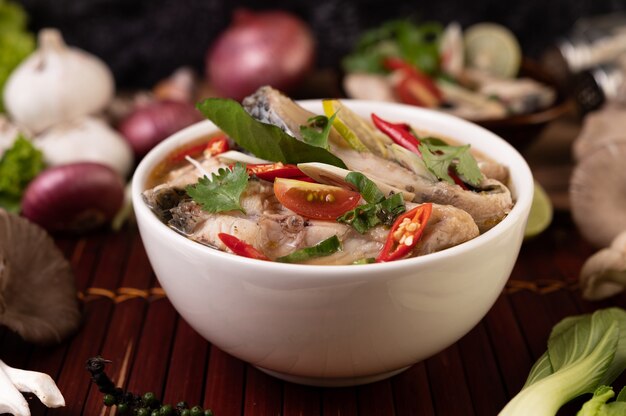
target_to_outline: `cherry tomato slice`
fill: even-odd
[[[329,185],[325,185],[300,181],[291,179],[277,178],[274,183],[274,191],[277,198],[285,207],[307,218],[326,220],[333,220],[337,218],[357,206],[361,198],[359,193],[338,187]]]
[[[253,246],[243,241],[232,235],[225,233],[219,233],[218,237],[233,253],[243,257],[251,258],[261,260],[269,260],[269,258],[267,257]]]
[[[248,175],[254,174],[260,179],[269,181],[273,181],[277,178],[299,178],[306,175],[295,165],[291,164],[283,164],[282,162],[267,164],[247,164]]]

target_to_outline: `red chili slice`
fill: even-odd
[[[227,138],[225,135],[221,135],[212,138],[207,144],[204,152],[206,156],[215,156],[219,154],[223,153],[229,150],[229,146]]]
[[[398,58],[386,58],[383,64],[386,68],[390,70],[398,71],[401,75],[399,80],[395,86],[395,90],[398,97],[402,102],[413,105],[432,108],[439,106],[443,99],[443,95],[433,80],[427,75],[423,73],[417,68]]]
[[[219,233],[218,236],[221,241],[235,254],[240,256],[254,259],[261,260],[269,261],[270,259],[254,247],[232,235],[225,233]]]
[[[260,179],[269,181],[273,181],[277,178],[294,178],[307,177],[296,165],[290,164],[284,164],[280,162],[268,164],[247,164],[248,175],[254,174]]]
[[[408,255],[415,246],[420,238],[427,222],[431,215],[432,211],[432,203],[425,203],[409,211],[397,218],[390,231],[385,244],[381,252],[375,262],[387,262],[401,259]]]
[[[421,154],[418,148],[420,141],[411,132],[409,125],[404,123],[392,123],[382,119],[376,115],[372,113],[371,117],[374,124],[377,128],[391,138],[395,143],[421,156]]]

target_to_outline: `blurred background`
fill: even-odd
[[[55,27],[60,29],[68,43],[90,51],[103,59],[113,69],[118,86],[150,86],[182,65],[190,65],[202,71],[206,51],[217,37],[231,22],[234,10],[242,6],[254,10],[278,9],[290,11],[308,23],[313,31],[318,44],[316,65],[321,68],[337,68],[341,58],[353,48],[361,34],[387,20],[410,17],[420,20],[448,23],[456,20],[464,27],[483,21],[498,22],[509,28],[518,38],[525,53],[536,58],[558,37],[565,35],[579,18],[622,10],[626,7],[622,0],[559,0],[553,1],[533,0],[508,2],[489,0],[468,2],[460,0],[418,1],[391,0],[381,1],[371,0],[243,1],[197,0],[19,0],[31,17],[29,26],[34,32],[43,27]]]

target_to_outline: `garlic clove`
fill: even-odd
[[[56,408],[65,406],[65,401],[63,396],[53,380],[50,376],[44,373],[24,370],[12,368],[0,360],[0,371],[4,371],[13,385],[19,392],[35,394],[43,404],[50,408]]]
[[[42,29],[39,34],[39,47],[12,72],[5,86],[4,93],[5,106],[12,119],[19,125],[36,134],[58,123],[75,119],[85,115],[98,113],[104,109],[112,99],[114,94],[114,77],[105,63],[95,56],[77,48],[69,47],[65,44],[59,31],[55,29]]]
[[[4,414],[7,413],[16,416],[29,416],[31,415],[29,407],[24,397],[16,387],[13,382],[2,368],[0,366],[0,414]],[[0,363],[2,363],[1,359]]]
[[[85,161],[101,163],[110,167],[124,178],[129,174],[133,166],[134,158],[132,150],[127,141],[107,124],[99,119],[89,116],[70,122],[62,123],[48,130],[35,138],[34,145],[43,152],[45,162],[48,166],[52,166]]]

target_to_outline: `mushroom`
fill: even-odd
[[[597,149],[603,147],[612,142],[626,142],[626,134],[624,134],[626,126],[626,111],[622,106],[614,104],[609,104],[598,110],[587,115],[584,120],[581,131],[572,146],[574,158],[578,161],[580,161]]]
[[[626,229],[626,170],[623,165],[626,158],[626,141],[620,142],[611,142],[600,148],[596,149],[577,164],[573,171],[569,188],[572,216],[580,231],[587,240],[598,247],[607,247],[619,232]]]
[[[65,401],[57,386],[49,375],[42,373],[17,369],[10,367],[0,360],[0,414],[8,413],[17,416],[31,416],[28,404],[24,397],[20,392],[35,394],[43,404],[50,408],[65,407]]]
[[[584,298],[590,300],[600,300],[614,295],[622,291],[626,285],[626,231],[622,231],[613,241],[610,246],[599,251],[593,255],[586,261],[581,270],[580,277],[580,283]]]
[[[60,341],[76,329],[80,320],[80,315],[72,271],[69,264],[47,233],[43,229],[23,218],[0,209],[0,323],[19,333],[26,341],[46,344]]]

